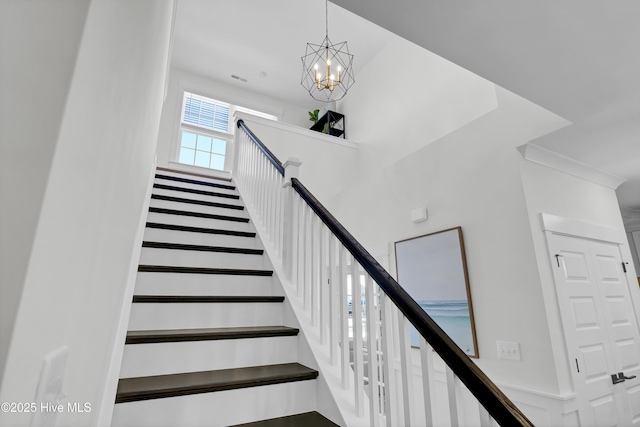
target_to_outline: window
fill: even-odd
[[[238,111],[247,113],[272,120],[277,120],[276,116],[242,107],[229,104],[184,91],[183,106],[181,120],[181,139],[178,157],[179,163],[220,170],[225,170],[226,152],[226,144],[233,139],[233,130],[232,121],[234,112]]]
[[[179,159],[180,163],[193,165],[213,169],[224,170],[224,165],[226,146],[226,140],[187,131],[183,131]]]

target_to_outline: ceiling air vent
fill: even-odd
[[[231,75],[231,78],[238,80],[244,83],[246,83],[248,80],[244,78],[242,78],[236,75]]]

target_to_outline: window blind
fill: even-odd
[[[229,120],[229,107],[221,104],[215,103],[210,100],[204,99],[193,94],[185,92],[185,102],[183,118],[183,122],[189,124],[224,132],[228,132]]]

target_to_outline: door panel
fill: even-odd
[[[632,305],[626,277],[622,270],[620,252],[618,245],[558,235],[548,234],[548,242],[551,253],[558,301],[560,307],[571,366],[576,362],[573,372],[574,385],[579,397],[580,414],[582,426],[627,426],[640,421],[640,378],[614,384],[610,375],[622,372],[627,376],[640,375],[640,359],[638,327]]]
[[[640,384],[640,334],[632,304],[627,279],[623,270],[619,247],[613,244],[590,242],[590,248],[595,259],[595,268],[596,278],[599,282],[599,290],[603,297],[604,314],[607,320],[612,352],[618,372],[623,372],[626,377],[635,377],[617,385],[620,390],[620,401],[621,409],[625,414],[626,425],[640,425],[637,408],[640,404],[640,396],[638,392]]]
[[[640,425],[640,384],[636,384],[625,389],[626,394],[629,402],[629,408],[632,424],[633,425]]]
[[[611,395],[607,395],[600,398],[592,400],[590,403],[594,416],[595,422],[595,426],[602,427],[612,427],[619,426],[618,420],[617,407],[614,397]]]

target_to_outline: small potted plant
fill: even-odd
[[[315,126],[319,119],[319,109],[315,109],[312,113],[311,111],[308,112],[309,116],[309,120],[313,122]],[[326,134],[330,133],[328,131],[329,127],[329,123],[325,123],[321,132]],[[312,126],[312,129],[316,130],[314,126]],[[320,131],[318,128],[317,130]]]
[[[317,123],[317,122],[319,118],[319,109],[316,109],[312,112],[308,112],[309,116],[309,120],[313,122],[314,124]]]

